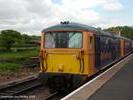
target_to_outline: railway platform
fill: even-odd
[[[133,54],[131,54],[131,55],[123,59],[123,60],[116,64],[112,67],[108,69],[108,70],[101,74],[97,77],[85,84],[62,99],[63,100],[133,100]]]
[[[133,58],[125,65],[124,66],[118,73],[117,73],[100,89],[88,99],[91,100],[133,100]]]

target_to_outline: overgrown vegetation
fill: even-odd
[[[16,63],[2,62],[0,64],[0,73],[6,73],[15,72],[19,70],[22,66],[22,65]]]
[[[14,52],[14,51],[9,52],[9,51],[4,52],[0,52],[0,59],[4,59],[7,60],[5,59],[15,60],[19,60],[23,59],[21,60],[35,56],[38,56],[39,54],[39,49],[35,48],[37,49],[30,50],[18,51]]]
[[[133,40],[133,27],[125,26],[119,26],[115,27],[112,27],[104,30],[106,31],[113,32],[113,33],[117,33],[121,32],[121,35],[128,38]]]
[[[39,55],[39,47],[40,47],[38,43],[40,41],[40,37],[38,36],[30,36],[26,34],[21,34],[21,33],[14,30],[2,30],[0,33],[0,73],[16,72],[17,71],[23,67],[23,63],[29,59],[30,57],[34,57]]]
[[[38,36],[30,36],[26,34],[21,34],[21,33],[14,30],[2,30],[0,34],[0,49],[8,51],[12,50],[10,49],[14,47],[14,48],[17,47],[15,48],[22,47],[35,47],[38,45],[34,44],[40,40],[40,37]]]

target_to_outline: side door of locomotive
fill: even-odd
[[[95,66],[97,70],[100,69],[101,63],[101,46],[100,35],[95,35]]]
[[[92,74],[94,74],[95,70],[94,65],[95,67],[95,37],[94,33],[89,32],[88,37],[88,59],[89,69]]]

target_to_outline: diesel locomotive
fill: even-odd
[[[115,34],[109,32],[105,32],[99,29],[85,25],[77,23],[61,22],[62,23],[47,28],[43,30],[42,31],[41,41],[40,58],[41,67],[40,65],[41,70],[39,76],[39,77],[43,83],[43,84],[47,85],[51,88],[62,90],[69,89],[73,87],[77,87],[84,83],[87,79],[89,77],[93,75],[102,69],[106,68],[106,66],[116,61],[129,54],[133,51],[133,41],[129,39],[120,36],[114,35]]]

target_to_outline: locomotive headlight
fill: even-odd
[[[63,64],[59,64],[58,67],[58,71],[63,72],[64,70],[64,65]]]

